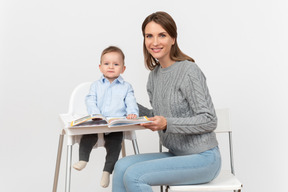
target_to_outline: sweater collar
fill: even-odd
[[[159,67],[159,71],[162,73],[166,73],[174,70],[174,68],[176,68],[179,64],[181,61],[176,61],[175,63],[168,67],[164,68],[162,68],[160,64],[158,67]]]

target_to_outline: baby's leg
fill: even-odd
[[[103,171],[102,176],[100,183],[100,185],[104,188],[108,187],[110,182],[110,173],[106,171]]]
[[[83,135],[80,142],[79,147],[79,161],[73,165],[73,168],[80,171],[81,170],[84,168],[89,160],[90,154],[92,150],[94,145],[97,143],[98,139],[98,134],[89,134],[87,135]]]
[[[76,162],[73,166],[73,168],[79,171],[80,171],[86,167],[87,163],[87,161],[80,161]]]
[[[118,160],[121,149],[121,145],[123,138],[123,132],[113,132],[106,135],[104,136],[105,142],[105,146],[107,154],[106,155],[106,159],[104,167],[102,176],[101,183],[100,183],[102,187],[108,187],[110,180],[110,174],[113,172],[115,164],[117,161]]]

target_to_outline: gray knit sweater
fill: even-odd
[[[139,110],[140,116],[145,115],[149,117],[157,115],[160,116],[164,116],[167,120],[167,129],[163,131],[158,131],[162,144],[169,149],[169,151],[176,155],[185,155],[199,153],[217,146],[218,144],[215,133],[213,131],[217,125],[217,119],[214,108],[207,86],[205,77],[201,70],[195,63],[188,61],[181,61],[179,62],[175,62],[172,66],[165,68],[158,66],[150,73],[147,85],[147,89],[149,96],[151,105],[153,109],[151,110],[148,109],[139,104]]]

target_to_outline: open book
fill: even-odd
[[[118,126],[125,126],[139,124],[152,122],[151,120],[150,122],[146,116],[139,117],[132,119],[128,119],[125,117],[105,117],[100,114],[93,114],[91,115],[87,115],[77,119],[69,123],[69,124],[71,128],[76,127],[82,127],[101,126],[115,127]]]

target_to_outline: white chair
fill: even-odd
[[[65,125],[61,130],[59,140],[57,157],[56,164],[55,173],[54,177],[53,192],[57,191],[58,180],[60,167],[60,164],[62,153],[64,135],[68,136],[67,137],[67,156],[66,169],[65,190],[66,192],[70,192],[71,174],[72,151],[72,147],[75,143],[79,143],[81,138],[83,134],[83,131],[78,133],[74,134],[70,134],[69,130],[65,129]],[[63,124],[64,120],[72,117],[75,118],[87,114],[85,102],[85,98],[88,93],[90,88],[91,82],[87,82],[79,85],[74,89],[70,97],[68,113],[66,114],[60,114],[60,118]],[[132,141],[133,146],[135,154],[139,154],[139,151],[137,143],[135,131],[134,130],[124,131],[123,139],[129,139]],[[103,147],[104,145],[103,133],[98,133],[98,141],[94,148],[99,147]],[[122,156],[126,156],[125,149],[124,140],[123,140],[122,145]]]
[[[229,142],[229,155],[226,156],[228,157],[229,156],[230,160],[230,170],[221,170],[220,174],[212,181],[208,183],[203,184],[191,185],[167,186],[166,187],[166,192],[170,191],[168,190],[175,191],[188,191],[190,192],[195,191],[199,192],[200,191],[228,191],[241,192],[242,188],[242,183],[236,178],[234,168],[233,152],[232,139],[232,130],[230,126],[229,115],[229,109],[217,109],[216,112],[218,120],[218,124],[216,129],[215,131],[217,135],[220,134],[225,134],[228,136]],[[162,151],[162,146],[160,143],[160,151]],[[221,142],[219,145],[221,151]],[[162,185],[161,187],[161,191],[163,191]],[[222,155],[222,159],[225,158]]]

